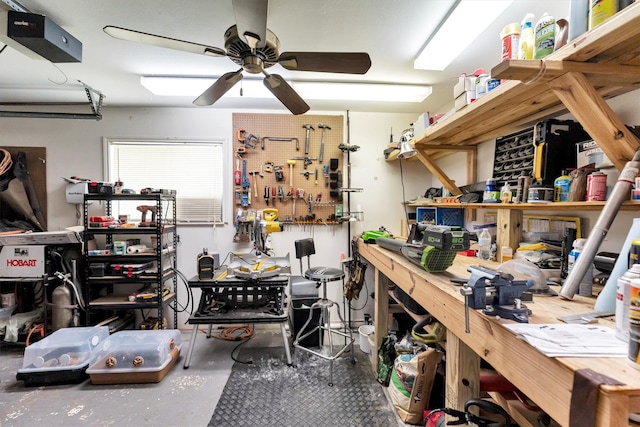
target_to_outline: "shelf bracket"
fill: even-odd
[[[569,110],[612,162],[618,170],[622,170],[625,165],[640,147],[640,141],[625,125],[611,108],[597,92],[584,75],[578,72],[569,72],[549,82],[550,87],[561,101]]]
[[[429,152],[438,151],[466,151],[467,155],[467,182],[471,183],[475,183],[477,179],[477,146],[471,146],[446,145],[428,144],[424,144],[415,147],[418,158],[429,171],[442,183],[444,187],[450,191],[453,196],[461,195],[462,191],[456,185],[430,157]]]
[[[83,87],[88,100],[88,104],[92,112],[88,113],[58,112],[22,111],[0,111],[0,117],[27,118],[43,118],[66,119],[93,119],[98,121],[102,119],[102,109],[103,101],[105,96],[99,92],[82,82],[78,81]],[[13,103],[5,102],[0,104],[6,106],[40,106],[45,105],[64,106],[88,105],[85,103],[70,102],[48,103]]]

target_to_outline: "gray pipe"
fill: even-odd
[[[628,197],[630,188],[634,183],[640,169],[640,150],[638,150],[631,161],[627,162],[620,175],[610,195],[608,200],[605,204],[595,225],[584,247],[572,268],[563,285],[559,294],[563,299],[572,299],[577,291],[582,280],[592,264],[597,252],[613,221],[618,211],[622,204]]]

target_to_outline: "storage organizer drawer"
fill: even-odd
[[[418,207],[416,210],[416,222],[425,222],[437,225],[456,226],[464,227],[464,208],[452,208],[430,207]]]

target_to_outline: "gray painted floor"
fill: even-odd
[[[196,341],[189,369],[183,369],[191,332],[182,332],[182,347],[180,359],[163,380],[158,384],[94,385],[88,380],[80,384],[33,387],[25,387],[22,381],[16,381],[16,373],[22,366],[24,347],[0,345],[0,427],[40,426],[44,427],[63,426],[168,426],[195,427],[206,426],[210,420],[234,363],[230,353],[238,343],[212,338],[207,340],[205,332],[200,332]],[[270,325],[256,325],[254,337],[242,346],[282,346],[282,337],[279,327]],[[359,351],[356,336],[355,351]]]

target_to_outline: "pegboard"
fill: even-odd
[[[298,223],[309,224],[333,221],[336,211],[340,214],[344,196],[338,189],[347,186],[347,178],[344,174],[343,153],[339,147],[343,142],[343,130],[344,116],[267,114],[233,113],[233,150],[234,192],[232,202],[235,208],[259,210],[276,207],[280,223]],[[314,127],[309,132],[308,154],[305,154],[306,136],[305,124]],[[324,147],[321,163],[320,156],[323,130],[321,124],[329,127],[324,130]],[[278,168],[282,170],[285,179],[277,182]],[[293,195],[303,191],[303,198],[297,196],[294,210]],[[331,159],[337,159],[337,168],[331,170]],[[240,184],[236,184],[236,170],[240,170]],[[309,208],[309,195],[311,195],[312,212]],[[245,178],[241,173],[245,162]],[[264,191],[268,191],[268,205]],[[295,161],[295,165],[289,166],[289,161]],[[325,176],[325,165],[329,171]],[[305,156],[310,160],[305,163]],[[340,176],[343,184],[338,182]]]

